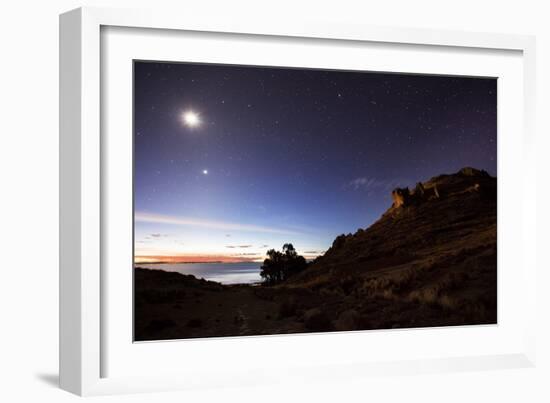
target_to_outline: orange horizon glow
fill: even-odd
[[[238,256],[240,257],[221,255],[180,255],[176,256],[158,255],[148,255],[144,256],[135,256],[134,261],[135,264],[160,263],[203,263],[214,262],[227,263],[262,262],[264,257],[246,257]]]
[[[262,263],[266,256],[253,256],[249,257],[221,255],[140,255],[134,257],[134,264],[165,263],[210,263],[214,262],[225,263],[250,263],[254,262],[258,263]],[[323,254],[304,254],[303,256],[308,260],[312,260]]]

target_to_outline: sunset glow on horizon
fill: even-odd
[[[247,258],[232,257],[224,255],[190,255],[172,256],[162,255],[142,256],[136,255],[134,262],[135,264],[146,263],[210,263],[214,262],[225,263],[257,262],[264,261],[251,258],[245,259]]]

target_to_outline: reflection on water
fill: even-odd
[[[251,262],[243,262],[241,263],[169,263],[147,264],[136,264],[136,267],[176,272],[184,274],[191,274],[198,278],[203,278],[207,280],[219,282],[223,284],[231,284],[256,283],[261,281],[260,270],[261,263]]]

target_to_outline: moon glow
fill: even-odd
[[[182,117],[183,124],[187,126],[187,127],[194,128],[200,126],[201,122],[200,115],[192,110],[188,110],[188,111],[183,112]]]

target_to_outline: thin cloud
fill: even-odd
[[[254,245],[227,245],[224,247],[229,248],[250,248]]]
[[[399,180],[380,180],[375,178],[369,177],[357,177],[346,184],[346,187],[356,190],[374,191],[375,190],[390,190],[396,187],[402,186],[407,181]]]
[[[353,188],[354,190],[380,188],[385,187],[385,184],[381,181],[377,180],[373,178],[365,177],[358,177],[349,182],[348,186]]]
[[[136,212],[135,217],[135,222],[155,223],[182,226],[187,226],[207,228],[223,230],[227,230],[247,232],[256,232],[282,234],[298,234],[299,232],[293,230],[263,226],[242,224],[223,221],[207,220],[185,217],[181,217],[141,212]]]

